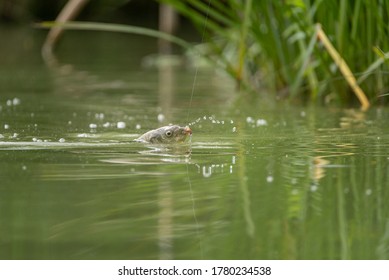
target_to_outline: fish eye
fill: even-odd
[[[165,133],[167,137],[171,137],[172,135],[172,131],[169,130]]]

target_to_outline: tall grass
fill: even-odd
[[[389,55],[389,2],[378,0],[357,0],[353,1],[341,0],[298,0],[276,1],[267,0],[253,1],[227,0],[223,1],[185,0],[159,0],[171,5],[179,12],[190,19],[201,28],[207,14],[207,42],[212,48],[212,54],[218,57],[224,70],[239,82],[262,94],[273,94],[284,97],[306,97],[311,100],[326,103],[335,102],[341,104],[347,104],[356,100],[350,87],[334,61],[318,39],[315,26],[319,23],[335,48],[357,78],[359,85],[365,92],[371,101],[377,102],[378,98],[389,91],[388,61]]]

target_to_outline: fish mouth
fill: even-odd
[[[184,127],[183,133],[187,135],[192,135],[192,131],[190,127],[186,126],[187,127]]]

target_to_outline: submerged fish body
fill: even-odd
[[[187,136],[192,134],[192,130],[187,126],[183,127],[176,125],[168,125],[170,126],[165,126],[152,130],[148,131],[133,141],[145,143],[150,143],[169,144],[183,142],[185,141]]]

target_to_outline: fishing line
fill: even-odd
[[[202,241],[199,229],[199,224],[197,219],[196,212],[195,202],[193,194],[192,185],[190,178],[189,171],[189,164],[188,166],[189,161],[187,161],[186,165],[187,181],[188,179],[189,188],[192,204],[192,209],[194,220],[196,224],[196,234],[199,241],[199,245],[201,254],[201,259],[204,259],[204,255],[203,250]],[[190,109],[191,109],[197,78],[199,66],[198,63],[195,67],[195,73],[193,81],[190,99],[189,103],[186,123],[190,122],[189,121]],[[209,11],[211,3],[212,0],[209,0],[203,28],[202,32],[201,43],[203,43],[205,34],[206,27],[209,15]],[[190,152],[189,156],[190,158],[192,141],[192,135],[190,135]],[[200,53],[196,53],[196,58],[200,56]]]
[[[188,110],[187,117],[187,124],[189,121],[190,109],[191,109],[193,97],[197,80],[199,65],[200,64],[196,64],[195,69],[195,73],[193,81],[191,93]],[[209,11],[212,0],[209,0],[208,3],[206,14],[203,27],[201,40],[201,44],[203,43],[208,19],[209,17]],[[196,54],[196,58],[197,58],[201,55],[200,54],[198,51]]]
[[[195,201],[193,196],[192,185],[189,174],[189,169],[188,164],[186,164],[187,174],[187,176],[189,187],[191,197],[192,205],[192,209],[193,215],[196,225],[196,234],[198,238],[201,255],[201,259],[204,259],[203,248],[202,244],[202,240],[200,236],[198,220],[197,219],[195,208]]]

